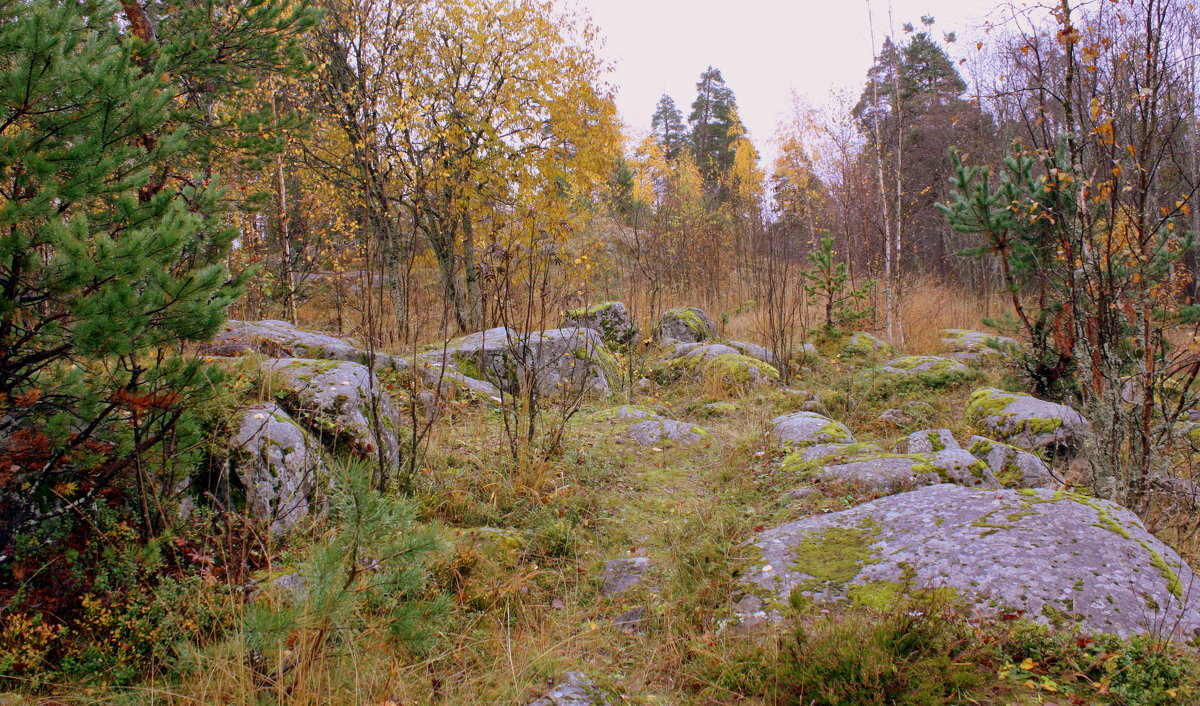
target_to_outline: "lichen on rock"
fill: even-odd
[[[1127,634],[1166,630],[1185,640],[1200,631],[1200,598],[1191,587],[1196,577],[1180,556],[1149,534],[1133,514],[1109,502],[1049,490],[982,490],[949,485],[935,485],[873,501],[852,509],[803,519],[761,533],[752,543],[760,557],[744,578],[747,591],[769,595],[771,612],[779,617],[793,592],[816,601],[850,600],[857,587],[885,583],[899,585],[904,592],[946,588],[981,612],[1022,611],[1027,618],[1043,623],[1066,619],[1078,623],[1085,631]],[[824,565],[819,545],[830,537],[839,539],[834,567]]]

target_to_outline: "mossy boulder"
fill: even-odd
[[[637,338],[638,330],[624,302],[608,301],[568,311],[560,328],[587,328],[597,331],[607,345],[618,347],[628,346]]]
[[[498,327],[449,341],[443,347],[422,355],[417,361],[427,380],[445,376],[481,395],[490,395],[490,387],[470,384],[469,380],[483,381],[500,392],[515,394],[528,384],[533,384],[541,394],[577,394],[589,392],[608,394],[621,373],[618,361],[595,330],[587,328],[553,329],[522,334],[510,328]]]
[[[879,353],[887,352],[893,350],[891,346],[874,335],[867,332],[855,332],[850,334],[838,349],[838,353],[845,357],[867,357]]]
[[[716,338],[716,326],[712,319],[702,310],[694,307],[681,307],[668,310],[662,314],[655,328],[654,334],[656,339],[663,343],[683,343],[708,341]]]
[[[684,367],[690,371],[695,372],[700,365],[722,355],[738,355],[739,351],[727,345],[711,343],[678,344],[672,353],[672,360],[680,361],[675,365]]]
[[[587,328],[562,328],[531,333],[523,337],[523,379],[533,378],[541,394],[561,393],[569,395],[591,392],[607,395],[611,392],[611,385],[617,382],[622,374],[617,359],[604,343],[597,331]]]
[[[1059,488],[1063,483],[1063,479],[1041,458],[1016,447],[979,436],[972,436],[967,442],[967,449],[975,457],[986,463],[1001,483],[1008,488]]]
[[[924,375],[937,376],[966,376],[969,371],[967,367],[959,361],[932,356],[908,356],[887,361],[880,369],[884,373],[906,377],[916,377]]]
[[[1200,592],[1191,589],[1196,577],[1180,556],[1146,531],[1135,515],[1114,504],[1067,493],[1044,490],[985,490],[942,484],[883,498],[848,510],[810,517],[762,532],[753,542],[760,559],[742,578],[748,595],[738,605],[738,611],[746,620],[781,617],[794,593],[815,601],[854,601],[856,596],[900,595],[934,590],[963,601],[984,615],[1020,611],[1026,618],[1045,623],[1077,625],[1085,631],[1119,634],[1155,632],[1190,640],[1200,629]]]
[[[1068,406],[1038,399],[1028,395],[989,388],[982,388],[971,395],[967,405],[967,415],[986,435],[1025,449],[1040,449],[1055,455],[1071,455],[1080,449],[1091,433],[1090,423],[1077,411]]]
[[[843,424],[815,412],[801,411],[775,417],[771,422],[771,435],[773,440],[786,448],[797,448],[823,444],[852,444],[856,441],[850,430]]]
[[[736,353],[725,353],[702,363],[698,369],[698,375],[702,378],[735,388],[746,388],[763,385],[777,384],[781,376],[776,368],[760,360]]]
[[[708,417],[724,417],[736,414],[739,410],[738,405],[730,402],[715,402],[703,405],[700,409],[700,413]]]
[[[261,403],[241,411],[236,434],[229,441],[231,473],[244,500],[249,517],[265,526],[271,535],[282,536],[319,509],[319,492],[329,477],[321,444],[283,408],[273,403]]]
[[[621,439],[632,441],[642,446],[685,445],[698,442],[708,437],[709,433],[704,427],[686,422],[668,418],[646,407],[630,405],[625,405],[598,413],[592,417],[596,422],[618,427]]]
[[[388,392],[379,383],[377,375],[363,365],[351,362],[296,359],[267,359],[262,368],[283,386],[273,391],[291,416],[302,423],[314,436],[336,453],[346,453],[374,462],[380,459],[391,469],[399,464],[399,430],[404,421]]]

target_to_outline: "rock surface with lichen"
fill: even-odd
[[[912,377],[922,375],[965,375],[969,369],[960,361],[933,356],[907,356],[889,361],[883,364],[880,369],[884,373],[906,377]]]
[[[948,356],[960,360],[1003,359],[1010,358],[1019,349],[1019,345],[1014,339],[987,333],[962,329],[946,329],[941,332],[941,343]]]
[[[609,394],[612,383],[620,372],[617,360],[605,345],[600,333],[592,328],[560,328],[522,334],[510,328],[498,327],[449,341],[440,348],[422,355],[418,361],[428,380],[434,376],[442,376],[481,395],[515,394],[529,384],[534,384],[541,395],[563,393],[570,395],[589,393]],[[472,380],[482,381],[485,385],[472,384]]]
[[[637,338],[638,330],[624,302],[608,301],[568,311],[560,328],[587,328],[597,331],[606,344],[616,346],[627,346]]]
[[[875,353],[892,350],[888,344],[874,335],[867,332],[854,332],[849,335],[839,348],[838,351],[841,355],[853,357],[858,356],[869,356]]]
[[[767,363],[774,366],[776,362],[776,358],[772,351],[760,345],[739,341],[732,341],[727,341],[725,345],[744,355]]]
[[[677,343],[704,342],[716,338],[716,325],[704,310],[693,307],[681,307],[668,310],[662,314],[655,328],[655,338],[664,344]]]
[[[230,454],[230,471],[241,487],[249,516],[267,527],[271,535],[280,536],[292,529],[315,510],[318,489],[327,472],[322,448],[309,432],[281,407],[273,403],[261,403],[249,407],[241,413],[236,432],[229,442]]]
[[[972,394],[967,404],[967,416],[989,436],[1025,449],[1042,449],[1054,454],[1067,455],[1077,452],[1091,434],[1091,424],[1079,412],[1068,406],[1038,399],[1028,395],[983,387]]]
[[[1189,640],[1200,630],[1200,593],[1193,589],[1196,576],[1180,556],[1151,535],[1133,514],[1112,503],[1069,493],[1044,490],[982,490],[942,484],[887,497],[844,511],[811,517],[764,531],[752,542],[760,554],[755,566],[743,575],[747,594],[738,604],[739,616],[751,623],[785,613],[793,593],[813,601],[847,600],[887,609],[902,595],[934,591],[969,602],[985,614],[1020,610],[1028,619],[1055,625],[1079,624],[1086,631],[1121,634],[1164,632]]]
[[[229,320],[211,342],[202,345],[199,350],[202,354],[227,357],[258,353],[271,357],[336,360],[367,364],[372,359],[368,351],[345,339],[325,334],[303,330],[288,322],[276,320],[247,321]],[[374,354],[374,368],[408,369],[409,364],[405,359],[379,352]]]
[[[1044,460],[1037,456],[1013,446],[979,436],[972,436],[967,442],[967,449],[975,457],[985,462],[1004,486],[1010,488],[1057,488],[1063,484],[1062,475],[1054,471]]]
[[[700,426],[677,420],[654,416],[632,423],[626,430],[626,437],[643,446],[651,446],[669,443],[680,444],[689,444],[698,442],[705,438],[708,434],[707,430]]]
[[[801,447],[819,444],[850,444],[855,442],[854,436],[845,425],[815,412],[801,411],[779,416],[771,420],[771,437],[785,447]]]
[[[851,444],[847,445],[820,445],[799,450],[784,459],[781,469],[804,480],[842,483],[871,493],[895,493],[922,486],[950,483],[972,487],[999,488],[1000,484],[986,464],[959,448],[945,449],[934,452],[899,454],[886,453],[871,444]]]
[[[319,440],[337,451],[343,451],[370,461],[382,461],[389,469],[399,465],[399,428],[403,421],[390,395],[379,383],[377,376],[364,365],[343,361],[324,361],[286,358],[265,360],[262,367],[280,383],[281,404]]]

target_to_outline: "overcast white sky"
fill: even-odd
[[[618,90],[617,104],[623,120],[634,131],[646,131],[657,100],[664,92],[672,95],[686,119],[700,73],[710,64],[720,69],[728,86],[734,91],[743,120],[768,163],[774,151],[770,141],[779,120],[791,111],[791,89],[796,89],[815,105],[826,103],[831,90],[849,89],[857,96],[872,60],[868,8],[874,13],[876,45],[881,43],[889,27],[888,0],[556,0],[567,6],[577,5],[590,13],[606,41],[601,53],[616,64],[610,79]],[[973,49],[980,21],[998,4],[998,0],[892,0],[891,5],[897,36],[904,21],[919,25],[923,13],[935,16],[934,35],[955,31],[960,41],[948,48],[957,56]]]

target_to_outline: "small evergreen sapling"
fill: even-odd
[[[871,316],[873,310],[863,304],[876,283],[872,279],[859,288],[851,288],[845,263],[835,261],[834,240],[830,237],[823,237],[819,248],[808,252],[807,257],[814,267],[803,272],[805,292],[820,303],[822,314],[822,326],[813,333],[829,337],[837,336],[846,326]]]

